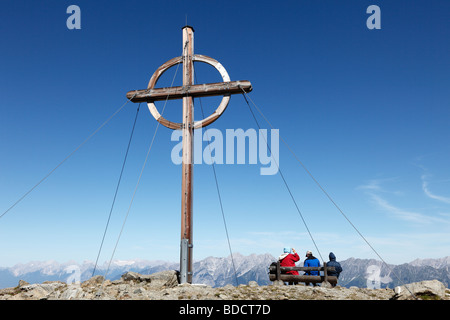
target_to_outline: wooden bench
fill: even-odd
[[[327,267],[325,261],[323,267],[280,267],[280,260],[274,265],[269,266],[269,280],[274,282],[275,281],[287,282],[292,283],[311,283],[315,284],[320,283],[328,283],[332,285],[336,285],[338,280],[336,276],[329,276],[328,273],[330,271],[335,271],[335,267]],[[286,274],[287,271],[319,271],[319,275],[321,271],[323,271],[323,275],[314,276],[310,275],[298,275]]]

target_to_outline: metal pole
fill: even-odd
[[[190,95],[183,97],[183,125],[182,129],[183,133],[182,146],[183,150],[182,165],[182,190],[181,213],[181,226],[180,281],[182,283],[192,283],[192,253],[193,241],[192,237],[193,233],[192,225],[193,191],[193,137],[194,129],[193,124],[194,120],[193,109],[193,99]],[[183,86],[186,89],[193,85],[194,80],[193,63],[194,45],[193,28],[186,25],[183,29]]]

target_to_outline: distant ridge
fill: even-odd
[[[347,288],[354,286],[362,288],[379,285],[380,288],[393,288],[404,283],[409,283],[427,280],[438,280],[449,287],[450,283],[450,256],[437,259],[417,259],[409,263],[398,265],[389,265],[389,269],[379,260],[350,258],[340,262],[343,268],[339,281],[339,285]],[[268,277],[268,265],[277,259],[270,254],[253,254],[246,256],[237,253],[233,253],[234,267],[230,257],[208,257],[202,260],[194,262],[194,270],[193,283],[205,284],[214,287],[221,287],[228,284],[236,285],[236,277],[239,284],[246,284],[250,281],[255,281],[260,285],[266,285],[271,283]],[[41,283],[45,281],[57,281],[68,282],[69,277],[79,276],[81,283],[91,278],[94,265],[92,261],[86,261],[80,264],[74,261],[59,263],[55,261],[33,261],[25,264],[18,264],[12,267],[4,268],[0,267],[0,288],[15,287],[21,279],[31,283]],[[178,263],[156,260],[137,260],[116,260],[112,262],[107,279],[116,280],[123,274],[129,271],[137,272],[141,274],[150,274],[166,270],[179,270]],[[107,262],[97,268],[96,275],[104,275],[107,268]],[[401,284],[397,278],[403,279]],[[234,266],[237,270],[235,275]]]
[[[437,259],[416,259],[413,261],[408,264],[410,264],[414,266],[430,266],[434,268],[444,268],[450,266],[450,255],[446,257]]]

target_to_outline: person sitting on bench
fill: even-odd
[[[280,266],[283,267],[296,267],[295,262],[299,261],[300,259],[299,255],[296,252],[294,248],[286,247],[283,250],[283,254],[280,255],[278,259],[280,262]],[[291,271],[287,271],[286,274],[297,275],[299,275],[298,271],[292,270]]]
[[[304,262],[304,267],[320,267],[320,261],[315,257],[313,255],[311,251],[307,251],[306,256],[306,258]],[[318,276],[320,275],[319,271],[305,271],[305,275]],[[307,287],[309,284],[310,283],[306,283]],[[313,287],[314,286],[317,284],[313,283]]]

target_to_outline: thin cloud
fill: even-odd
[[[398,178],[384,178],[382,179],[375,179],[369,180],[366,184],[358,186],[356,189],[359,190],[366,190],[369,192],[376,192],[374,191],[381,192],[390,192],[385,190],[381,185],[387,182],[393,182],[398,180]],[[394,193],[400,193],[398,192],[391,192]]]
[[[417,223],[424,224],[429,224],[436,220],[440,220],[442,219],[431,218],[425,215],[400,208],[395,206],[391,204],[387,201],[379,196],[375,194],[371,193],[370,195],[373,201],[381,208],[385,210],[392,215],[397,218],[401,220]]]
[[[380,208],[384,210],[394,218],[405,221],[413,223],[421,224],[442,223],[450,224],[450,221],[446,219],[444,215],[440,215],[445,218],[439,218],[426,215],[421,213],[398,207],[389,202],[383,197],[379,194],[386,194],[397,195],[402,194],[402,192],[396,191],[388,191],[382,187],[382,184],[387,181],[393,181],[397,179],[377,179],[369,181],[367,184],[358,187],[358,189],[365,190],[366,194],[368,194],[374,203]],[[450,198],[441,197],[431,194],[434,198],[438,197],[440,201],[448,201],[450,204]],[[425,190],[430,191],[425,187],[427,187],[425,179],[424,181],[425,183],[424,192]]]
[[[358,186],[357,189],[362,190],[366,190],[381,191],[381,187],[380,184],[381,184],[380,180],[374,179],[376,180],[371,180],[366,184]]]
[[[427,196],[432,199],[440,201],[445,203],[450,204],[450,198],[434,194],[429,190],[428,185],[427,177],[426,175],[422,175],[422,188],[426,196]]]

